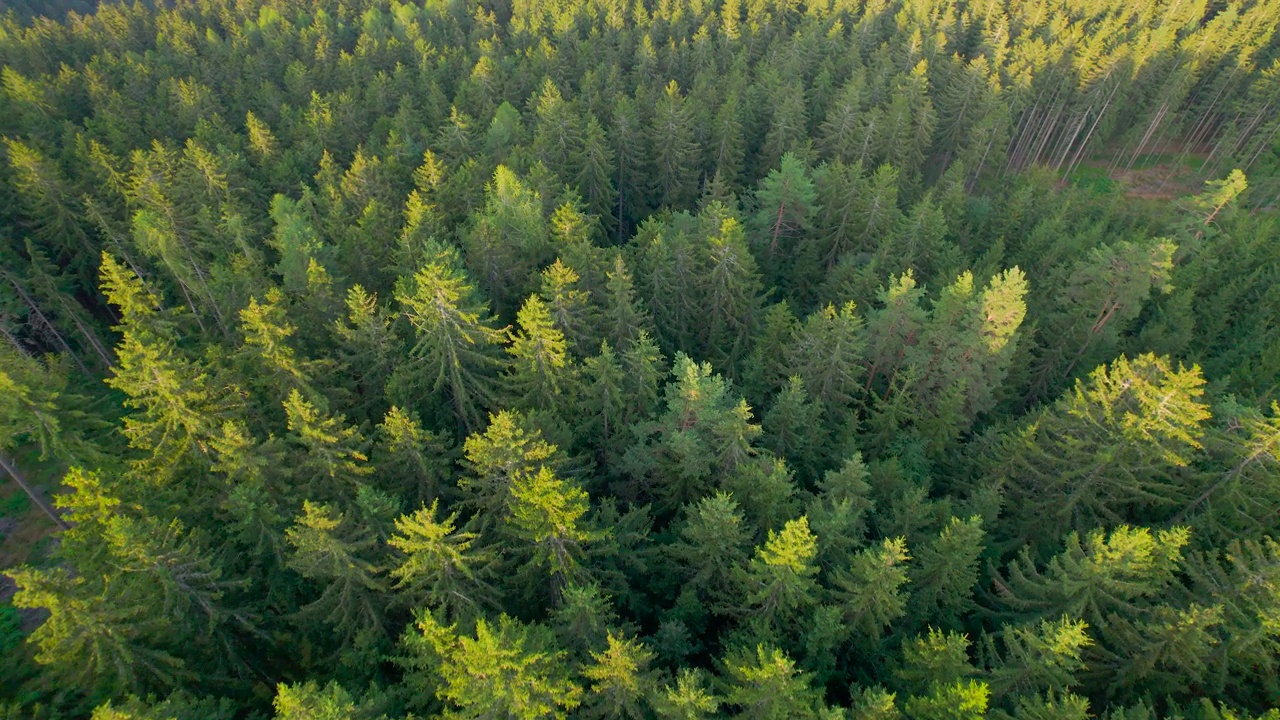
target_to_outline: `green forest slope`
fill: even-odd
[[[1280,3],[1269,0],[720,0],[427,0],[184,0],[48,18],[0,17],[0,559],[0,718],[135,720],[615,719],[1206,720],[1280,718],[1280,88]]]

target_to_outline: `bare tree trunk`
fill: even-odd
[[[58,515],[55,509],[28,484],[14,462],[4,454],[0,454],[0,466],[19,486],[28,496],[35,503],[61,528],[65,530],[70,528],[69,524]]]
[[[1116,92],[1122,82],[1118,81],[1117,82],[1084,138],[1067,168],[1066,174],[1070,174],[1083,158],[1083,155],[1098,125],[1107,111]]]
[[[73,351],[60,332],[44,314],[40,307],[21,285],[16,276],[0,271],[0,275],[5,275],[21,298],[44,326],[48,329],[66,353],[86,376],[93,378],[94,376],[83,363],[77,354]]]

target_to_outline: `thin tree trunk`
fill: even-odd
[[[1066,172],[1069,175],[1080,162],[1087,147],[1098,125],[1104,116],[1112,101],[1117,90],[1119,89],[1121,82],[1117,81],[1115,86],[1095,119],[1076,152],[1071,162],[1068,166]]]
[[[4,454],[0,454],[0,466],[19,486],[59,527],[65,530],[71,526],[57,514],[56,510],[29,485],[13,461]]]
[[[58,343],[86,376],[93,378],[94,376],[84,364],[76,353],[75,354],[63,336],[44,314],[37,303],[25,290],[14,275],[0,272],[9,279],[10,283],[30,309],[56,339]]]

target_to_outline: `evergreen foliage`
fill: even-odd
[[[0,572],[0,718],[124,720],[407,720],[414,718],[697,720],[1087,720],[1275,720],[1280,709],[1280,78],[1280,2],[1140,0],[788,2],[753,0],[86,2],[11,0],[0,13]]]

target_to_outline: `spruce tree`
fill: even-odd
[[[660,508],[668,512],[702,497],[710,488],[714,473],[728,474],[754,454],[752,443],[760,433],[760,427],[752,423],[750,409],[743,400],[735,400],[726,381],[713,373],[709,364],[698,364],[683,355],[678,355],[675,364],[675,380],[667,385],[665,395],[665,411],[646,429],[644,438],[629,450],[625,461],[630,473],[637,482],[637,490],[658,500]]]
[[[1067,530],[1087,531],[1099,526],[1164,517],[1188,500],[1188,486],[1176,479],[1199,451],[1209,410],[1200,400],[1204,381],[1197,368],[1171,368],[1167,360],[1146,354],[1131,361],[1123,357],[1094,371],[1088,382],[1078,381],[1073,392],[1006,437],[991,466],[1006,495],[1010,513],[1006,522],[1010,537],[1041,545]]]
[[[396,479],[402,496],[411,501],[423,504],[436,499],[443,492],[452,473],[453,450],[446,439],[422,427],[416,413],[407,412],[393,405],[377,427],[378,432],[373,451],[373,460],[383,476]]]
[[[493,598],[494,591],[486,577],[492,558],[484,551],[473,548],[476,534],[457,530],[457,512],[441,519],[438,498],[430,505],[395,520],[395,532],[388,541],[388,545],[399,553],[387,574],[396,581],[392,588],[399,593],[406,605],[443,609],[450,618],[463,619],[479,616]]]
[[[514,484],[538,473],[541,468],[550,465],[554,468],[559,461],[556,447],[546,442],[537,428],[530,426],[526,417],[515,412],[503,411],[490,417],[490,423],[483,433],[477,432],[468,437],[464,444],[465,466],[468,470],[467,474],[458,479],[458,487],[466,504],[498,517],[508,513]]]
[[[444,391],[452,402],[458,424],[468,431],[479,424],[482,409],[495,401],[495,372],[501,363],[496,353],[507,341],[506,329],[496,329],[487,312],[486,303],[480,300],[464,274],[455,266],[432,262],[411,277],[403,278],[397,283],[396,298],[414,329],[417,339],[409,354],[415,362],[409,365],[431,382],[429,389],[434,392]]]
[[[731,654],[724,661],[726,686],[724,702],[739,709],[739,716],[753,720],[783,720],[812,717],[816,713],[819,702],[817,694],[810,686],[808,677],[796,668],[795,663],[780,650],[758,646],[754,652],[745,649]]]
[[[617,637],[611,631],[607,638],[607,648],[601,653],[591,653],[593,663],[582,670],[584,677],[591,682],[589,695],[583,711],[592,717],[611,718],[641,718],[645,716],[645,699],[652,691],[655,679],[648,666],[655,655],[639,641]]]
[[[564,336],[554,325],[548,307],[535,294],[526,300],[517,317],[518,329],[506,351],[512,356],[510,384],[518,405],[529,410],[555,407],[561,400],[562,391],[567,392],[574,368],[569,364]]]
[[[780,532],[770,531],[767,542],[756,550],[756,554],[748,567],[745,584],[748,594],[747,603],[758,615],[771,622],[785,622],[795,617],[795,613],[817,602],[817,568],[814,563],[817,552],[816,539],[810,530],[807,518],[803,517],[786,523]]]
[[[846,569],[838,569],[832,576],[836,596],[844,612],[845,622],[860,641],[873,643],[881,638],[886,627],[902,617],[906,612],[909,589],[903,589],[909,582],[908,562],[911,558],[903,538],[885,539],[879,546],[865,549],[855,555]]]
[[[807,317],[797,333],[795,341],[787,350],[792,371],[802,379],[806,388],[824,407],[829,418],[845,417],[851,405],[862,396],[863,384],[865,341],[862,319],[855,313],[855,305],[848,303],[839,309],[830,304]]]
[[[316,496],[331,499],[342,497],[353,490],[352,483],[374,472],[366,452],[367,442],[358,429],[348,426],[341,415],[331,416],[304,397],[294,388],[283,403],[288,422],[288,439],[298,447],[298,456],[294,470],[305,488]]]
[[[574,269],[558,259],[543,271],[539,297],[546,306],[556,330],[562,333],[570,348],[578,358],[585,358],[598,348],[591,346],[599,336],[599,310],[590,291],[583,289],[580,276]]]
[[[652,148],[652,194],[658,206],[676,210],[683,210],[692,207],[698,191],[698,155],[694,137],[695,130],[692,113],[676,82],[672,80],[666,87],[653,110],[649,142]]]
[[[500,715],[525,720],[549,717],[564,718],[582,703],[583,690],[567,674],[562,653],[547,646],[540,628],[527,626],[503,614],[495,624],[483,619],[476,620],[475,637],[455,634],[454,626],[443,627],[429,614],[420,614],[418,624],[422,636],[411,639],[410,649],[416,653],[429,653],[438,658],[440,683],[436,695],[448,705],[450,717],[481,718]]]
[[[765,277],[769,284],[777,287],[804,292],[816,283],[815,268],[803,263],[811,258],[806,252],[815,215],[819,209],[816,192],[808,168],[794,154],[782,155],[779,167],[771,171],[761,182],[755,196],[755,211],[751,218],[752,244],[757,254],[764,259]]]
[[[538,471],[517,477],[510,488],[508,531],[516,540],[529,546],[534,564],[543,568],[554,579],[557,589],[577,574],[584,546],[595,538],[585,525],[583,518],[588,509],[587,493],[572,483],[556,477],[550,468],[543,466]]]
[[[305,501],[300,514],[285,534],[291,549],[287,566],[315,584],[319,590],[312,600],[300,608],[295,618],[304,628],[313,626],[304,623],[317,620],[328,626],[341,644],[351,643],[365,633],[381,634],[383,630],[383,597],[386,588],[374,555],[376,541],[367,531],[348,522],[345,514],[328,505]]]

